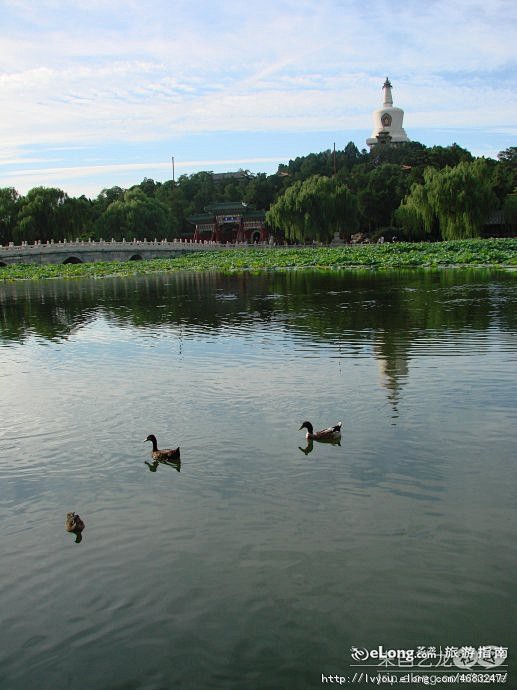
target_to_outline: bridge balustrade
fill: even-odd
[[[191,238],[175,238],[171,240],[164,239],[142,240],[134,238],[128,241],[125,237],[120,241],[113,238],[109,240],[100,239],[95,242],[92,238],[76,240],[36,240],[33,244],[23,241],[17,246],[12,241],[6,246],[0,246],[0,265],[19,262],[59,263],[68,262],[76,260],[90,262],[101,260],[129,260],[132,254],[137,254],[146,259],[168,256],[190,251],[219,250],[227,248],[253,246],[245,242],[239,242],[234,244],[217,242],[213,240],[195,240]],[[280,246],[269,243],[260,243],[261,247]]]

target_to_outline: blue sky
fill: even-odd
[[[171,178],[174,155],[176,178],[202,170],[225,171],[242,168],[257,172],[274,172],[279,164],[300,155],[346,145],[350,140],[363,149],[372,129],[372,112],[382,105],[382,84],[388,75],[393,85],[394,104],[405,110],[404,126],[409,137],[427,145],[459,143],[476,155],[495,157],[500,150],[517,145],[516,48],[517,4],[506,0],[279,0],[256,3],[232,0],[194,1],[137,0],[0,0],[0,187],[13,186],[23,194],[36,185],[60,187],[72,195],[96,196],[105,186],[129,187],[147,177],[162,181]]]

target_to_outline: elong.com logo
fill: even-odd
[[[374,660],[382,661],[386,660],[393,661],[403,661],[410,664],[414,662],[415,658],[415,649],[389,649],[385,650],[381,644],[377,648],[369,650],[363,647],[361,648],[355,646],[351,647],[351,656],[354,661],[365,662],[365,661]]]
[[[485,668],[493,668],[502,665],[507,658],[508,648],[494,645],[486,645],[477,647],[469,646],[456,647],[452,646],[440,647],[420,647],[416,649],[385,649],[382,645],[371,649],[363,647],[352,646],[350,651],[353,660],[362,664],[375,661],[377,666],[426,666],[441,667],[454,665],[462,669],[470,669],[476,665]]]

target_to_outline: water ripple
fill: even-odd
[[[517,555],[512,529],[515,519],[515,364],[517,349],[510,286],[500,276],[482,283],[439,273],[401,280],[386,276],[270,276],[266,277],[163,276],[152,279],[9,288],[1,296],[5,317],[1,352],[0,527],[2,542],[0,685],[16,690],[39,686],[96,689],[138,687],[199,687],[267,687],[273,677],[278,685],[306,688],[308,673],[343,664],[343,650],[353,644],[433,644],[443,633],[443,610],[449,613],[447,643],[460,645],[487,639],[504,645],[510,637],[508,612]],[[298,426],[307,418],[320,427],[343,420],[342,445],[308,444]],[[150,466],[149,433],[155,433],[161,446],[181,446],[182,467]],[[63,528],[66,512],[75,510],[87,523],[80,542]],[[396,600],[393,614],[379,622],[379,613]]]

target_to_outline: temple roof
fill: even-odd
[[[207,212],[220,213],[218,212],[226,211],[243,212],[247,208],[247,204],[241,201],[228,201],[224,202],[218,202],[206,205],[204,210]]]
[[[195,215],[192,215],[187,218],[188,222],[195,224],[212,223],[214,219],[213,214],[199,214]]]
[[[240,216],[245,219],[263,219],[265,216],[265,211],[255,209],[250,207],[244,202],[230,202],[218,202],[206,205],[204,209],[205,213],[191,215],[187,218],[188,222],[198,225],[208,223],[213,223],[215,220],[215,216],[228,215]]]

